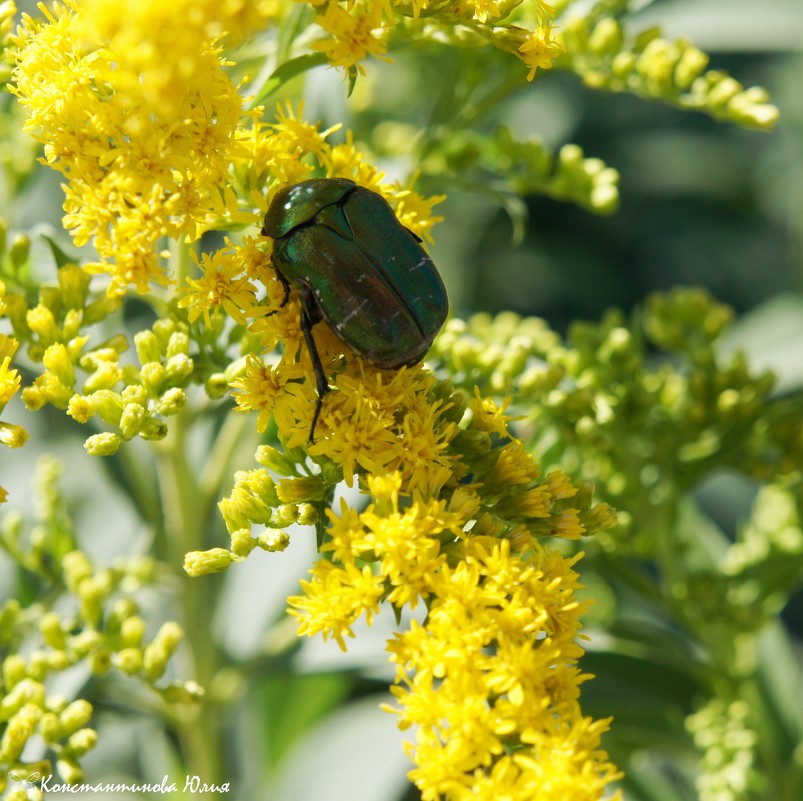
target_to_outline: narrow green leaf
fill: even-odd
[[[267,98],[291,80],[305,72],[328,63],[325,55],[321,53],[310,53],[299,56],[284,63],[269,76],[262,87],[257,93],[253,104],[255,104]]]
[[[41,238],[45,241],[50,249],[57,266],[60,268],[68,264],[75,264],[79,262],[79,258],[77,254],[70,255],[53,237],[43,234]]]

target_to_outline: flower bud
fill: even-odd
[[[28,439],[28,435],[25,429],[20,426],[12,424],[0,422],[0,444],[10,448],[18,448],[23,446]]]
[[[268,552],[280,552],[286,549],[290,542],[289,536],[286,532],[276,529],[269,529],[257,538],[257,543],[260,548]]]
[[[190,340],[188,334],[182,331],[176,331],[170,336],[166,350],[166,356],[170,359],[175,356],[180,355],[189,356]]]
[[[289,478],[280,480],[276,487],[276,493],[280,501],[293,504],[302,502],[322,501],[325,494],[325,487],[320,477],[316,476],[298,478]]]
[[[153,441],[159,441],[163,439],[167,436],[168,431],[166,423],[162,420],[152,417],[147,417],[144,421],[140,430],[139,435],[142,439]]]
[[[78,699],[67,706],[59,715],[59,721],[62,732],[62,737],[71,735],[76,732],[87,724],[91,718],[93,711],[92,705],[87,701],[83,699]]]
[[[178,387],[174,387],[165,392],[161,397],[156,405],[157,413],[167,416],[176,414],[182,410],[186,404],[187,398],[185,391]]]
[[[234,531],[231,535],[231,541],[232,545],[231,550],[237,557],[244,557],[248,556],[257,544],[256,540],[252,537],[249,528],[244,528]]]
[[[164,365],[156,361],[151,361],[144,364],[140,370],[140,378],[142,383],[146,388],[151,396],[158,396],[163,392],[166,379],[166,371]]]
[[[97,742],[97,732],[90,728],[84,728],[74,733],[68,740],[65,747],[75,756],[81,756],[90,750],[94,748]]]
[[[146,409],[141,405],[134,403],[129,403],[125,407],[121,416],[119,424],[120,432],[125,439],[129,440],[138,434],[147,415]]]
[[[184,560],[184,569],[187,574],[193,577],[201,576],[223,571],[227,569],[231,563],[232,559],[232,555],[228,550],[221,548],[213,548],[207,551],[195,551],[187,553]]]
[[[92,456],[110,456],[115,454],[118,450],[122,440],[119,435],[110,433],[102,433],[90,437],[84,442],[84,447],[88,454]]]
[[[28,310],[26,317],[27,326],[33,333],[37,335],[41,344],[46,346],[56,341],[59,337],[59,333],[54,316],[51,310],[42,304]]]
[[[137,355],[140,362],[143,366],[151,362],[160,363],[163,355],[161,344],[158,337],[150,330],[137,332],[134,337],[134,342]]]

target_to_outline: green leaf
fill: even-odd
[[[260,102],[271,95],[294,78],[310,70],[328,64],[326,56],[322,53],[309,53],[295,58],[282,64],[269,76],[262,87],[256,94],[253,104]]]
[[[42,239],[46,242],[50,249],[56,264],[60,268],[68,264],[75,264],[79,263],[79,258],[77,254],[71,255],[67,252],[58,244],[56,240],[48,235],[43,234]]]

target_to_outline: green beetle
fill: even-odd
[[[420,362],[448,315],[448,298],[437,269],[420,244],[421,240],[401,224],[386,199],[346,178],[309,179],[278,191],[265,216],[262,234],[274,239],[272,262],[285,291],[282,307],[287,303],[291,284],[296,288],[302,305],[302,330],[313,362],[318,396],[310,433],[311,443],[328,384],[312,333],[312,326],[324,319],[349,349],[379,369],[395,369]]]

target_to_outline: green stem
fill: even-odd
[[[186,552],[204,548],[203,533],[206,527],[210,499],[205,497],[187,455],[187,437],[190,415],[183,412],[173,418],[169,435],[158,447],[156,459],[164,515],[165,549],[163,556],[175,571],[180,585],[178,601],[182,609],[186,645],[190,651],[196,681],[208,689],[219,668],[219,656],[209,635],[209,627],[216,601],[216,582],[202,579],[190,579],[181,569]],[[185,756],[188,773],[198,775],[206,784],[220,783],[226,779],[222,774],[222,745],[219,709],[206,698],[187,716],[176,719],[177,733]]]

